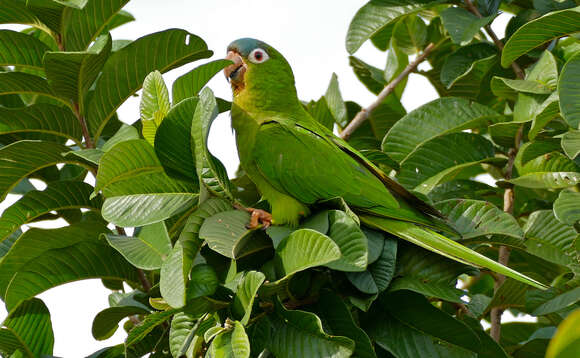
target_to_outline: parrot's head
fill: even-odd
[[[231,85],[234,96],[234,102],[241,104],[247,104],[259,102],[264,107],[269,107],[268,103],[280,105],[290,100],[297,101],[294,78],[291,68],[285,58],[276,49],[261,41],[250,38],[243,38],[234,41],[228,46],[226,59],[232,60],[233,64],[225,68],[224,72]]]

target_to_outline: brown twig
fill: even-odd
[[[84,118],[80,112],[78,103],[74,102],[73,103],[73,109],[74,113],[78,120],[81,126],[82,131],[85,141],[86,148],[95,148],[95,146],[90,135],[85,118]]]
[[[407,77],[410,73],[414,71],[419,64],[429,55],[436,46],[435,44],[431,43],[423,50],[423,53],[417,56],[415,60],[410,63],[399,75],[388,84],[383,89],[379,94],[374,102],[369,105],[368,107],[361,109],[349,124],[341,131],[340,136],[342,139],[347,140],[352,134],[370,115],[386,98],[389,94],[393,92],[396,86]]]
[[[511,148],[508,154],[508,161],[505,173],[505,179],[508,180],[512,177],[515,158],[519,149],[523,134],[523,125],[519,127],[519,128],[515,138],[514,148]],[[504,309],[500,307],[493,307],[490,312],[490,319],[491,323],[490,334],[495,341],[499,342],[501,334],[501,319]],[[513,188],[505,188],[504,196],[503,211],[510,214],[513,214],[514,202],[515,198]],[[509,261],[510,250],[507,246],[499,246],[498,262],[506,267]],[[496,293],[500,287],[505,281],[505,276],[498,274],[494,284],[494,293]]]
[[[502,41],[500,40],[491,28],[490,24],[483,26],[486,32],[492,40],[501,53],[503,51],[504,45]],[[479,18],[483,17],[477,8],[473,4],[470,0],[464,0],[466,5],[470,12]],[[524,72],[518,64],[512,61],[511,66],[514,72],[519,79],[524,79],[525,77]]]

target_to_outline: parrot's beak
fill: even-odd
[[[230,50],[227,54],[226,59],[234,62],[223,70],[226,77],[230,82],[235,94],[244,88],[244,76],[247,67],[239,53]]]

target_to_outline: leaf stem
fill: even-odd
[[[504,46],[503,42],[499,39],[492,29],[489,24],[484,26],[486,32],[492,40],[501,53],[503,50]],[[515,74],[518,79],[524,79],[525,75],[521,67],[515,62],[511,62],[511,66]],[[483,17],[477,8],[473,4],[470,0],[464,0],[467,7],[469,11],[479,18]]]
[[[409,64],[399,75],[384,87],[377,97],[375,101],[365,108],[361,109],[345,128],[341,132],[339,136],[346,141],[350,137],[357,128],[361,126],[374,110],[385,100],[387,96],[393,92],[396,86],[408,76],[411,72],[415,71],[417,67],[432,51],[437,46],[431,42],[416,59]]]

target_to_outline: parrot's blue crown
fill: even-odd
[[[259,40],[251,38],[241,38],[230,43],[227,48],[227,51],[234,51],[245,57],[249,55],[251,51],[257,48],[269,49],[270,46],[263,42]]]

